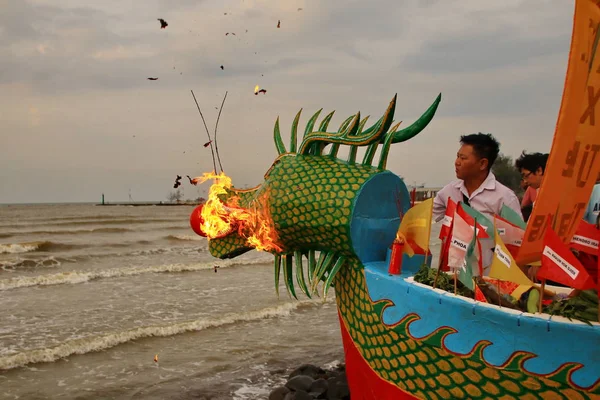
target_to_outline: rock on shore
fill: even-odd
[[[268,400],[311,400],[315,399],[338,400],[350,400],[350,395],[345,372],[345,365],[341,364],[332,369],[325,369],[309,364],[304,364],[297,368],[291,372],[285,385],[273,389],[269,395]]]

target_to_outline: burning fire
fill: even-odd
[[[274,228],[268,205],[268,192],[263,193],[255,203],[263,206],[259,208],[255,206],[250,209],[245,209],[238,206],[239,198],[234,197],[224,204],[218,196],[225,195],[232,186],[231,179],[222,172],[220,174],[206,173],[191,180],[196,183],[203,183],[212,178],[214,182],[209,189],[208,198],[201,210],[201,221],[200,229],[209,240],[224,237],[236,231],[240,236],[244,237],[249,245],[260,251],[282,251],[281,247],[277,245],[277,233]]]

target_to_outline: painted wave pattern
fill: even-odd
[[[378,272],[374,273],[370,268],[366,268],[365,274],[369,295],[381,308],[380,315],[384,324],[388,326],[397,326],[406,325],[406,331],[413,340],[423,342],[434,336],[440,336],[440,347],[454,354],[468,355],[479,354],[486,365],[507,368],[507,365],[518,365],[517,371],[523,371],[547,378],[560,376],[560,381],[569,383],[575,387],[588,388],[592,393],[600,389],[600,380],[593,366],[597,363],[592,356],[594,350],[585,352],[586,346],[591,346],[588,334],[582,335],[579,342],[570,344],[572,350],[566,360],[557,356],[565,354],[564,349],[554,349],[560,352],[551,354],[544,351],[548,344],[548,340],[530,343],[531,352],[521,351],[513,352],[512,347],[503,345],[503,336],[509,332],[507,320],[514,316],[498,309],[481,306],[475,311],[476,303],[468,306],[469,312],[500,322],[506,329],[496,331],[488,330],[484,336],[474,334],[476,325],[470,326],[467,320],[450,316],[442,311],[438,313],[438,318],[432,326],[432,319],[408,318],[415,315],[426,315],[431,309],[433,304],[448,303],[454,300],[453,295],[443,294],[449,298],[442,301],[439,295],[433,294],[430,289],[404,283],[401,291],[397,285],[392,286],[389,280],[378,279]],[[594,328],[575,323],[573,329],[594,330]],[[535,326],[532,321],[523,318],[521,329],[527,329],[525,324]],[[411,296],[418,296],[423,301],[417,302],[411,301]],[[545,325],[538,330],[546,331]],[[482,356],[485,348],[486,358]]]

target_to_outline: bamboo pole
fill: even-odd
[[[442,240],[442,243],[440,255],[438,262],[438,267],[434,281],[433,288],[435,289],[436,287],[438,278],[440,273],[443,260],[443,253],[445,246],[445,241],[449,238],[445,238],[447,239]]]
[[[501,308],[501,300],[500,285],[500,281],[501,280],[497,279],[497,290],[498,300],[498,304]]]
[[[209,141],[210,146],[212,155],[213,165],[214,169],[214,173],[217,174],[215,155],[214,149],[212,144],[212,140],[203,115],[200,109],[199,105],[195,96],[193,90],[190,90],[198,110],[204,124]]]
[[[542,312],[542,307],[543,295],[544,293],[546,280],[544,279],[543,278],[541,285],[541,292],[539,297],[539,301],[538,310],[541,315]]]
[[[456,296],[457,292],[457,272],[455,269],[454,274],[454,293]]]
[[[216,151],[217,158],[221,172],[223,172],[223,168],[221,163],[220,156],[218,151],[217,136],[217,130],[219,121],[224,104],[228,93],[228,91],[226,91],[220,108],[216,122],[214,133],[215,153]]]

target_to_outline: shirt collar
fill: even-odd
[[[478,187],[469,197],[465,185],[463,180],[458,180],[455,185],[456,188],[460,189],[460,191],[468,197],[471,198],[485,190],[494,190],[496,187],[496,179],[494,174],[490,171],[487,177],[482,183],[479,188]]]

